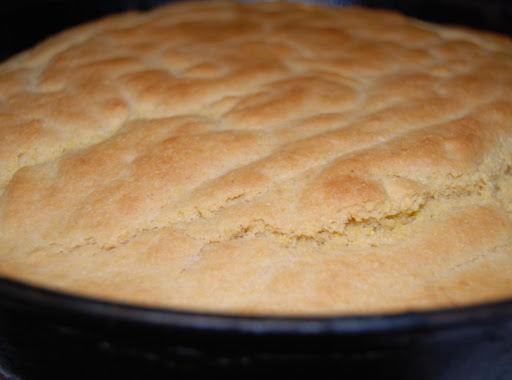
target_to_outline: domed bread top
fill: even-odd
[[[197,310],[261,314],[371,313],[465,305],[512,297],[512,41],[504,36],[423,22],[388,11],[275,2],[250,3],[190,1],[163,6],[147,13],[131,12],[112,16],[65,31],[0,64],[0,275],[72,293],[125,302]]]

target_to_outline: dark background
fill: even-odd
[[[44,38],[68,27],[112,13],[128,9],[148,9],[171,0],[0,0],[0,62],[15,53],[30,47]],[[409,15],[431,21],[454,24],[461,24],[480,29],[491,30],[512,35],[512,0],[326,0],[325,2],[335,4],[358,4],[375,7],[397,9]]]

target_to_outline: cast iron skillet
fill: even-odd
[[[53,292],[7,280],[0,280],[0,371],[9,379],[159,379],[208,376],[208,378],[235,375],[240,378],[262,378],[286,371],[287,375],[310,375],[320,378],[433,379],[512,379],[512,301],[462,308],[430,312],[369,316],[315,317],[250,317],[184,312],[166,309],[140,307],[77,297]]]
[[[196,313],[173,310],[133,306],[66,295],[0,278],[0,374],[9,379],[31,380],[42,379],[156,379],[203,377],[211,378],[234,375],[240,378],[263,378],[277,374],[314,376],[318,378],[437,379],[512,379],[512,300],[497,303],[446,310],[388,315],[323,317],[254,317]],[[127,8],[145,9],[165,1],[151,0],[74,1],[70,0],[18,0],[2,4],[0,10],[0,35],[5,36],[0,46],[0,60],[30,46],[47,35],[74,24]],[[328,3],[352,3],[398,9],[410,15],[431,21],[455,23],[512,34],[512,4],[505,0],[371,0],[349,1],[332,0]],[[34,24],[36,29],[26,28]]]

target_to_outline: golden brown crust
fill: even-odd
[[[465,29],[427,24],[392,12],[353,8],[336,8],[280,2],[246,4],[219,2],[171,4],[147,13],[131,13],[110,17],[66,31],[0,65],[0,274],[76,293],[145,304],[246,313],[362,313],[457,305],[506,298],[512,295],[511,145],[512,141],[512,41],[504,37]]]

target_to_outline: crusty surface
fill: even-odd
[[[0,65],[0,275],[73,293],[133,303],[222,312],[298,314],[368,313],[449,307],[512,297],[512,40],[497,35],[424,23],[387,11],[280,3],[187,2],[161,7],[147,13],[134,12],[113,16],[66,31]]]

